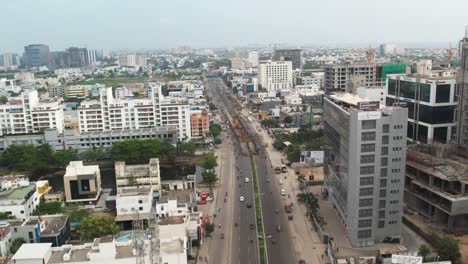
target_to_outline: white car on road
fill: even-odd
[[[244,202],[244,197],[242,196],[240,196],[240,202]]]
[[[245,182],[249,182],[249,178],[245,178]]]
[[[279,180],[279,184],[282,185],[283,184],[283,180]]]

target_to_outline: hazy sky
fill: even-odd
[[[464,34],[465,25],[468,24],[468,0],[321,0],[165,0],[1,0],[0,29],[0,53],[22,51],[25,44],[40,43],[48,44],[52,50],[60,50],[73,45],[101,49],[142,48],[165,48],[186,45],[193,47],[228,47],[252,44],[288,43],[300,45],[323,45],[381,43],[415,43],[434,42],[445,43],[458,41]]]

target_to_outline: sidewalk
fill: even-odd
[[[311,224],[305,215],[305,206],[297,203],[296,196],[299,192],[299,188],[296,176],[291,168],[288,168],[288,173],[276,174],[275,177],[278,185],[280,178],[283,182],[281,188],[285,190],[286,194],[290,194],[290,198],[284,197],[283,200],[287,203],[293,203],[293,220],[288,222],[291,233],[291,238],[296,256],[300,259],[306,260],[306,263],[328,263],[330,262],[326,254],[324,256],[326,245],[321,242],[317,234],[314,230]],[[252,124],[262,140],[262,142],[268,144],[268,146],[264,148],[267,156],[273,167],[277,166],[282,164],[281,160],[286,160],[282,153],[274,149],[272,145],[273,140],[260,125],[258,121],[254,117]],[[243,109],[242,114],[247,117],[248,113],[247,110]]]

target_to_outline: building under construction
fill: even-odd
[[[457,139],[457,143],[467,148],[468,146],[468,28],[467,26],[465,37],[460,41],[459,50],[461,57],[460,61],[461,67],[457,76],[457,81],[459,84],[459,89],[458,93],[459,101],[458,111],[457,118],[458,116]]]
[[[456,145],[436,144],[429,145],[412,145],[407,147],[407,154],[404,201],[409,210],[406,211],[411,213],[415,211],[429,223],[432,228],[451,232],[462,233],[468,233],[468,152],[464,149]]]

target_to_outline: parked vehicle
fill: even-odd
[[[280,174],[281,172],[281,168],[279,167],[275,167],[275,172],[276,174]]]
[[[282,165],[281,170],[284,174],[285,173],[287,172],[287,167],[284,165]]]

